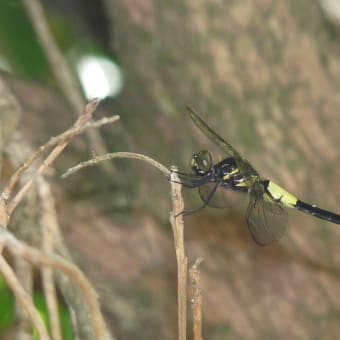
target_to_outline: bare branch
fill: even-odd
[[[5,189],[0,196],[0,225],[6,227],[10,216],[18,204],[31,188],[40,175],[52,164],[72,138],[89,128],[97,128],[105,124],[112,123],[119,119],[119,116],[101,119],[95,122],[91,121],[92,116],[99,103],[99,100],[92,100],[85,108],[83,113],[71,128],[57,136],[52,138],[27,160],[11,177]],[[100,334],[100,330],[104,328],[104,322],[100,313],[98,301],[94,302],[96,298],[94,291],[89,291],[84,283],[83,289],[79,289],[79,281],[81,285],[81,278],[77,280],[77,272],[74,268],[75,274],[68,273],[66,268],[56,272],[56,279],[60,288],[64,295],[65,299],[71,307],[73,311],[77,310],[77,327],[83,339],[93,339],[95,333]],[[48,267],[43,272],[43,278],[47,293],[46,296],[52,321],[53,315],[57,316],[56,301],[49,301],[49,297],[55,296],[55,289],[53,285],[54,276],[52,272]],[[67,251],[63,245],[56,225],[55,232],[51,240],[51,248],[47,247],[45,253],[50,254],[54,252],[65,254]],[[36,171],[31,171],[28,175],[28,181],[24,182],[25,184],[19,186],[17,184],[20,179],[21,182],[24,172],[32,168],[32,164],[39,158],[43,156],[50,148],[54,148],[52,150]],[[51,210],[45,216],[45,224],[50,227],[53,218]],[[53,332],[54,338],[58,339],[58,326],[53,326]],[[16,195],[12,193],[17,185],[20,189]],[[57,264],[45,264],[45,266],[58,266],[58,261]],[[0,251],[2,251],[2,239],[0,236]],[[29,260],[24,256],[17,256],[23,260]],[[58,321],[54,318],[53,324],[57,325]],[[64,270],[69,274],[69,277],[65,277]],[[49,199],[44,198],[46,205]],[[72,283],[71,280],[76,281],[76,284]],[[87,294],[83,293],[87,288]],[[42,197],[45,194],[41,192]],[[14,196],[11,201],[11,196]],[[91,326],[94,320],[93,327]],[[54,246],[52,244],[56,242]]]
[[[67,170],[62,176],[63,179],[83,168],[93,166],[103,161],[110,160],[114,158],[126,158],[142,160],[147,162],[161,171],[164,175],[169,176],[171,172],[165,166],[151,158],[147,156],[140,154],[128,152],[118,152],[114,153],[111,153],[96,157],[87,161],[81,163]]]
[[[11,254],[24,258],[35,265],[46,266],[52,267],[65,273],[77,284],[78,288],[82,291],[91,315],[92,325],[95,339],[109,339],[111,338],[107,332],[101,312],[96,293],[84,275],[77,267],[58,256],[52,255],[42,251],[40,251],[21,242],[5,229],[0,226],[0,239],[2,244],[7,247]]]
[[[70,71],[68,66],[59,49],[49,29],[45,16],[43,8],[38,0],[25,0],[24,4],[31,19],[31,22],[36,32],[41,45],[44,50],[50,65],[64,93],[72,105],[73,108],[77,110],[77,115],[79,115],[84,105],[84,100],[82,96],[77,82]]]
[[[56,244],[57,244],[59,237],[59,229],[55,207],[54,200],[48,184],[42,176],[40,176],[37,181],[38,187],[38,192],[40,197],[41,213],[40,222],[42,230],[43,240],[42,244],[43,250],[47,253],[54,253]],[[53,340],[62,340],[62,336],[60,324],[57,295],[54,280],[53,270],[49,267],[42,267],[42,278],[46,302],[49,314],[51,333]]]
[[[86,167],[93,166],[100,162],[116,158],[129,158],[143,160],[154,166],[161,171],[167,176],[170,176],[170,178],[172,189],[172,196],[173,207],[171,215],[171,221],[174,237],[176,253],[178,273],[178,324],[179,340],[186,340],[187,310],[187,258],[185,257],[183,228],[184,229],[183,219],[181,214],[184,209],[184,204],[181,195],[181,185],[175,168],[171,169],[171,171],[163,165],[151,158],[144,155],[127,152],[118,152],[99,156],[85,162],[81,163],[74,167],[69,169],[62,177],[64,178]]]
[[[186,340],[187,312],[187,271],[188,261],[185,255],[184,242],[184,226],[182,213],[184,209],[184,203],[181,194],[181,184],[175,167],[171,167],[172,172],[170,176],[171,186],[172,208],[170,219],[174,236],[177,263],[178,277],[178,338],[180,340]]]
[[[21,175],[46,149],[52,145],[56,145],[49,155],[41,165],[29,181],[25,184],[8,205],[7,212],[10,215],[32,184],[35,177],[39,174],[43,174],[60,154],[74,136],[82,132],[85,128],[92,127],[93,123],[86,124],[91,119],[93,114],[99,103],[98,99],[92,101],[86,105],[84,112],[70,129],[58,136],[53,138],[43,146],[13,174],[7,186],[1,195],[5,199],[9,198],[14,187]],[[108,119],[104,120],[104,123],[115,121],[118,117],[114,119]],[[94,123],[95,126],[100,125]]]
[[[9,217],[7,211],[7,207],[5,202],[1,196],[0,197],[0,225],[2,225],[7,228],[8,223],[9,219]],[[3,248],[3,246],[1,242],[0,243],[0,256],[1,256]]]
[[[0,257],[0,271],[3,275],[9,287],[10,287],[16,298],[21,304],[24,309],[31,320],[35,328],[37,329],[40,339],[49,340],[50,338],[46,329],[41,319],[39,314],[33,304],[31,297],[25,291],[21,285],[12,269],[1,255]],[[11,234],[1,227],[0,230],[6,232],[9,236]]]
[[[195,262],[191,269],[189,270],[189,274],[191,285],[192,294],[191,301],[192,310],[193,318],[193,340],[202,340],[202,292],[201,287],[199,267],[204,258],[199,257]]]
[[[74,136],[80,133],[80,126],[86,122],[83,121],[89,120],[94,112],[99,104],[99,100],[93,100],[86,105],[83,113],[77,120],[71,128],[63,133],[56,137],[52,137],[49,141],[38,149],[21,167],[19,167],[11,177],[7,185],[4,189],[1,195],[4,200],[8,200],[12,192],[14,187],[19,180],[23,172],[29,168],[33,163],[36,160],[49,148],[63,142],[68,141]]]
[[[69,68],[68,64],[65,60],[55,41],[49,29],[45,14],[41,3],[37,0],[24,0],[24,4],[26,7],[27,12],[31,19],[31,21],[41,45],[47,57],[48,61],[59,84],[61,90],[70,103],[77,116],[80,115],[85,104],[85,102],[77,80]],[[87,135],[92,148],[96,150],[96,152],[102,154],[107,153],[107,148],[100,134],[96,131],[89,131]],[[103,168],[112,173],[113,169],[112,164],[108,164]]]
[[[17,257],[15,257],[11,263],[11,267],[12,267],[18,281],[25,292],[29,298],[29,300],[33,303],[33,280],[34,273],[33,275],[34,268],[29,262],[24,259]],[[32,323],[31,318],[23,307],[19,299],[15,299],[15,320],[14,322],[16,326],[15,329],[15,338],[18,340],[32,338]]]
[[[115,122],[121,118],[117,115],[110,117],[105,117],[97,121],[93,122],[88,122],[82,126],[79,126],[75,123],[72,128],[55,137],[53,137],[45,144],[38,149],[23,165],[18,168],[11,178],[5,189],[4,189],[2,193],[2,197],[6,200],[9,198],[13,189],[23,172],[27,170],[33,163],[35,161],[40,157],[50,148],[64,141],[68,141],[72,138],[80,134],[85,130],[91,128],[97,128],[107,124],[110,124]],[[94,102],[90,102],[90,104]]]

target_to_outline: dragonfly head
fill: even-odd
[[[204,150],[194,154],[190,162],[190,166],[195,175],[202,176],[203,176],[210,172],[213,165],[212,155],[210,151]]]

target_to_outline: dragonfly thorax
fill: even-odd
[[[214,165],[212,171],[213,177],[223,185],[231,188],[236,190],[240,187],[244,188],[248,186],[248,181],[246,177],[241,173],[239,168],[233,156],[225,159]]]

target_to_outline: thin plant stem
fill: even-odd
[[[169,176],[171,172],[169,169],[160,163],[149,157],[141,154],[129,152],[116,152],[94,157],[94,158],[87,161],[82,162],[73,167],[68,169],[62,176],[63,179],[74,173],[86,167],[94,166],[101,162],[110,160],[116,158],[125,158],[136,159],[145,161],[160,170],[164,175]]]
[[[30,295],[23,288],[13,270],[1,255],[0,258],[0,271],[5,279],[8,286],[10,287],[16,298],[20,303],[22,307],[26,312],[28,316],[31,320],[39,335],[40,339],[45,340],[49,340],[50,338],[43,322],[42,321],[40,316],[34,305]],[[0,228],[0,229],[5,231],[9,234],[4,228]]]
[[[20,241],[8,231],[2,227],[0,227],[0,241],[10,252],[13,255],[21,257],[25,259],[34,265],[47,266],[61,271],[68,275],[77,285],[82,291],[87,303],[91,317],[95,339],[104,339],[108,338],[104,321],[101,313],[97,295],[83,273],[74,265],[66,261],[59,256],[49,254],[43,251],[40,251],[33,247],[27,245]]]
[[[170,170],[173,170],[170,176],[171,184],[172,210],[170,217],[174,238],[177,264],[178,284],[178,340],[186,340],[187,316],[187,275],[188,261],[185,255],[184,240],[184,225],[182,213],[184,209],[184,204],[181,192],[181,186],[179,178],[176,172],[176,168],[174,167]]]
[[[199,267],[204,258],[199,257],[189,271],[189,275],[191,288],[191,305],[192,309],[193,327],[193,340],[202,340],[202,297],[201,280]]]

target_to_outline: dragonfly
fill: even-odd
[[[197,127],[214,143],[221,148],[228,157],[214,164],[211,151],[203,150],[193,154],[190,164],[192,170],[191,174],[178,172],[179,177],[183,186],[191,188],[198,188],[203,203],[200,207],[193,210],[188,210],[183,212],[184,215],[190,214],[207,206],[224,207],[215,205],[214,198],[218,189],[223,189],[242,192],[248,194],[249,201],[246,213],[246,222],[250,233],[254,241],[259,245],[268,245],[274,241],[278,241],[285,233],[287,222],[287,213],[285,208],[292,208],[306,213],[323,220],[340,225],[340,215],[320,208],[315,205],[304,202],[272,181],[267,179],[262,179],[258,172],[254,168],[233,146],[213,131],[193,109],[188,108],[188,114]]]

